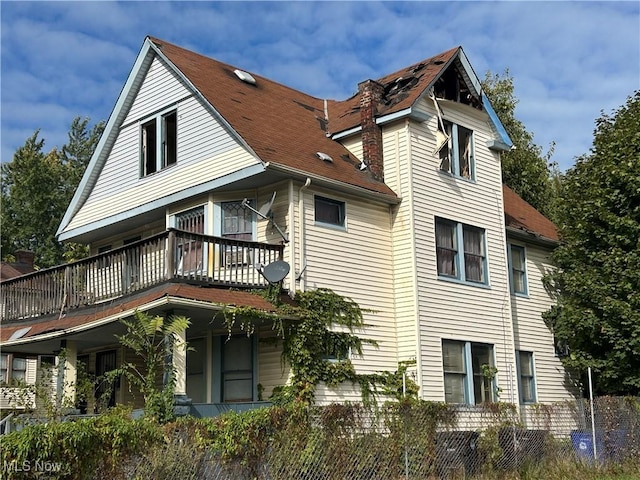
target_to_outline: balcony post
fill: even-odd
[[[166,260],[167,270],[167,279],[172,279],[175,275],[175,262],[176,254],[175,256],[176,240],[176,235],[174,230],[169,230],[167,244]]]

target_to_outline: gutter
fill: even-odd
[[[312,180],[319,185],[328,187],[335,190],[376,201],[394,205],[400,203],[401,199],[394,195],[377,192],[371,190],[321,176],[311,174],[302,170],[284,166],[274,163],[269,162],[265,163],[265,169],[295,177],[299,180],[304,181],[308,179]]]

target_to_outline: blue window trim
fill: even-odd
[[[464,388],[464,404],[469,405],[475,405],[474,378],[472,352],[472,345],[485,345],[490,347],[491,353],[491,359],[492,365],[496,366],[495,349],[493,344],[478,342],[465,341],[443,338],[441,341],[441,347],[446,342],[450,343],[463,344],[463,348]],[[496,401],[497,397],[496,393],[499,389],[498,380],[497,375],[493,378],[491,387],[492,393],[492,397],[491,402]],[[443,363],[443,383],[445,373]],[[441,349],[441,357],[443,354]],[[444,362],[444,358],[441,360]]]
[[[509,243],[508,246],[508,262],[509,272],[510,290],[512,294],[519,297],[528,298],[529,296],[528,282],[527,261],[527,251],[525,246]],[[522,253],[523,266],[524,268],[523,275],[524,275],[523,279],[524,291],[520,292],[515,291],[515,287],[513,275],[513,266],[512,257],[513,247],[521,249]]]
[[[450,154],[451,171],[440,169],[439,170],[443,173],[451,177],[474,183],[476,183],[475,174],[475,133],[473,129],[458,124],[449,120],[444,119],[445,125],[446,127],[450,127],[450,132],[452,146]],[[459,135],[458,128],[460,127],[469,131],[471,135],[470,144],[471,144],[469,158],[469,177],[460,174],[460,160],[459,143],[458,139]],[[449,131],[444,133],[448,135]]]
[[[519,398],[520,404],[533,404],[537,402],[537,386],[535,370],[535,362],[534,353],[530,351],[522,350],[516,350],[516,363],[518,388]],[[522,372],[521,368],[520,353],[525,353],[530,355],[529,360],[532,374],[531,381],[531,389],[533,398],[529,400],[524,400],[523,397]]]
[[[488,261],[486,229],[472,225],[466,224],[441,217],[436,216],[434,223],[434,234],[435,232],[435,226],[438,221],[455,226],[455,245],[456,251],[455,260],[455,264],[457,275],[453,276],[439,273],[437,262],[437,251],[436,254],[436,270],[438,279],[455,283],[483,288],[491,288],[489,280]],[[466,279],[464,259],[464,235],[463,233],[464,227],[474,228],[482,231],[483,252],[484,254],[482,269],[483,268],[484,281],[479,282]],[[436,248],[437,246],[437,236],[436,238]]]

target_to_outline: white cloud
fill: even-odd
[[[557,144],[555,157],[564,169],[571,165],[575,156],[589,151],[594,123],[601,110],[608,112],[620,106],[638,85],[640,58],[639,4],[632,2],[431,2],[383,3],[361,2],[154,2],[152,9],[147,2],[4,2],[2,9],[2,156],[4,161],[39,126],[48,146],[64,144],[69,124],[75,115],[88,116],[94,121],[107,118],[147,33],[273,79],[318,97],[344,98],[356,91],[358,81],[378,77],[458,45],[462,44],[480,79],[487,70],[500,74],[509,67],[520,102],[515,112],[544,149],[554,140]]]

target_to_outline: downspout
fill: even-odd
[[[304,209],[304,191],[311,185],[311,178],[307,177],[304,185],[298,190],[298,213],[299,217],[300,243],[299,249],[300,253],[299,261],[300,269],[296,279],[300,284],[299,291],[305,291],[305,281],[306,259],[305,222],[304,218],[305,214]]]
[[[288,216],[290,220],[289,238],[290,240],[288,247],[289,247],[289,263],[291,266],[291,275],[289,278],[289,294],[294,296],[296,288],[295,268],[296,252],[296,237],[295,233],[296,229],[295,220],[295,212],[293,198],[294,190],[293,183],[293,179],[290,179],[288,183],[288,193],[289,201]]]
[[[425,393],[424,390],[422,370],[421,339],[420,310],[418,288],[418,279],[416,263],[414,260],[413,264],[414,302],[416,310],[415,315],[416,327],[416,358],[417,382],[419,389],[419,398],[424,398]],[[406,119],[406,125],[407,144],[408,178],[409,186],[408,190],[410,210],[410,223],[413,232],[411,243],[411,250],[415,258],[417,251],[415,235],[415,206],[413,192],[413,179],[411,137],[410,120]]]

